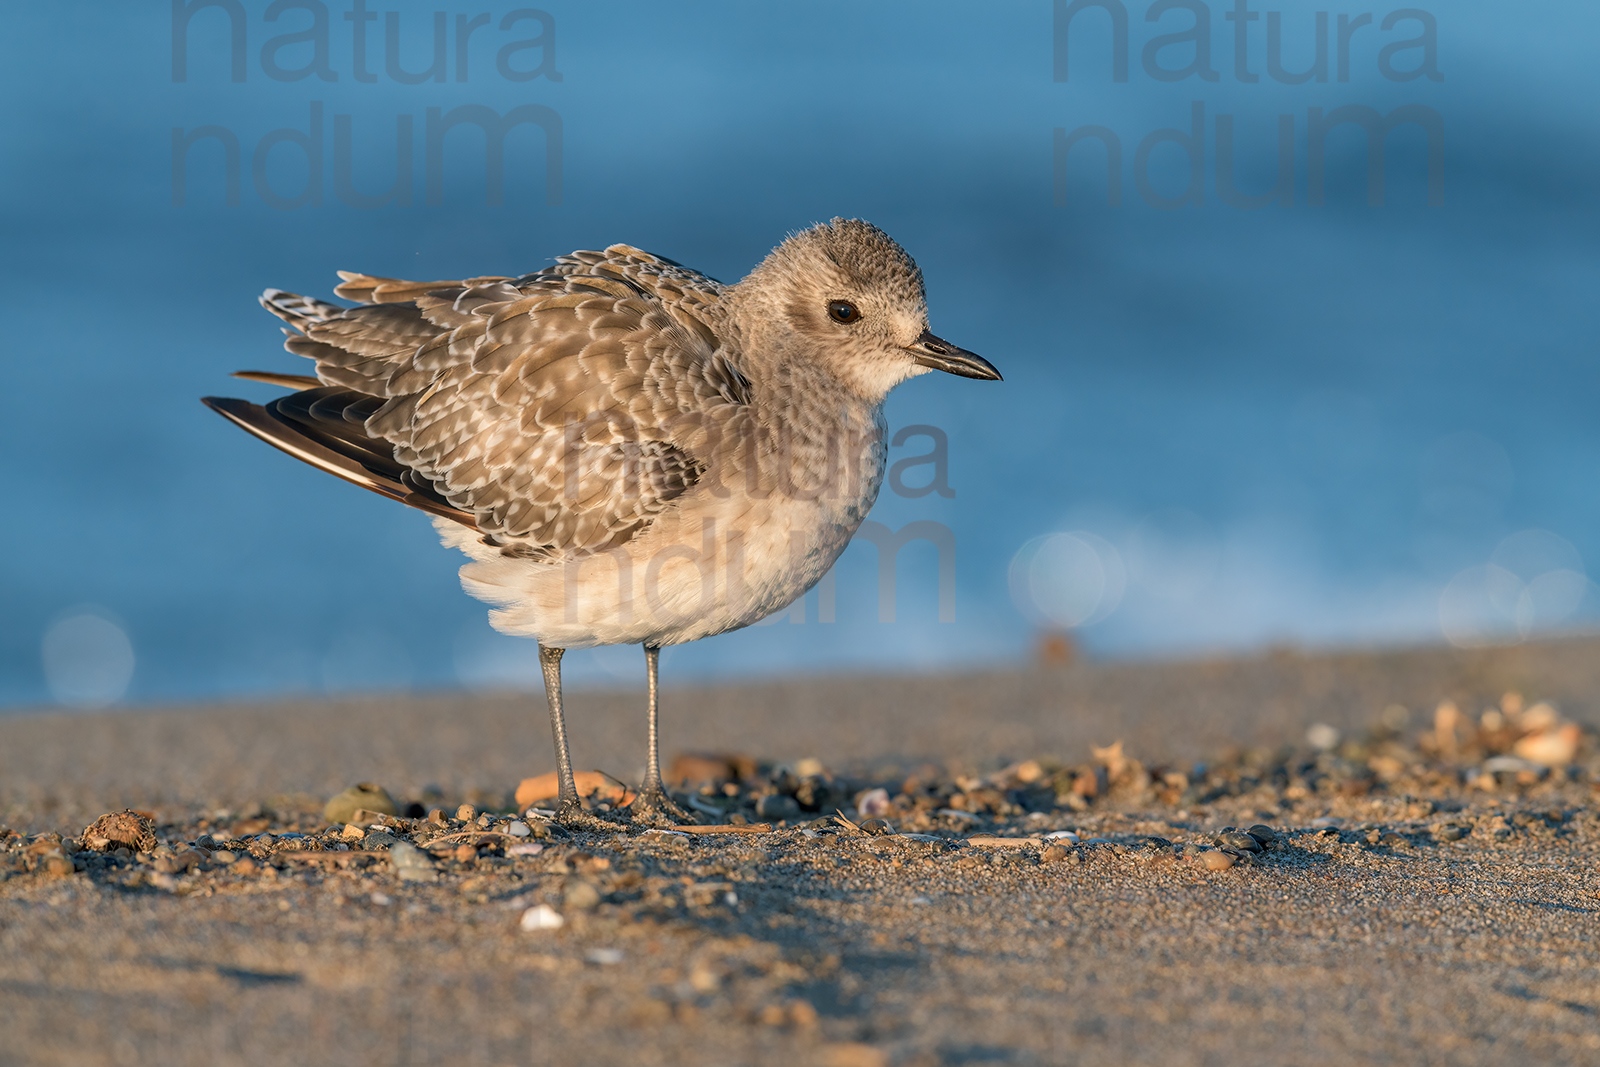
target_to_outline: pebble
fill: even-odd
[[[1432,831],[1433,836],[1436,840],[1446,842],[1454,842],[1466,837],[1470,832],[1469,828],[1457,823],[1448,823],[1435,826]]]
[[[567,908],[580,911],[594,910],[601,902],[601,896],[597,888],[590,882],[583,880],[575,880],[568,884],[563,893],[563,902]]]
[[[1519,739],[1513,747],[1514,755],[1538,765],[1552,767],[1563,767],[1573,762],[1579,750],[1582,734],[1580,727],[1575,722],[1556,726],[1554,709],[1544,703],[1536,706],[1523,716],[1524,725],[1528,725],[1536,710],[1542,709],[1549,714],[1546,728]]]
[[[1486,759],[1482,765],[1482,771],[1492,774],[1499,773],[1515,774],[1520,773],[1541,774],[1547,768],[1542,764],[1514,756],[1498,756]]]
[[[1196,858],[1200,865],[1211,871],[1218,872],[1228,870],[1236,864],[1237,858],[1230,853],[1214,850],[1208,850],[1198,854]]]
[[[778,821],[783,821],[799,817],[801,811],[799,803],[791,796],[779,793],[762,796],[757,804],[757,813],[760,818]]]
[[[161,856],[155,863],[155,870],[165,874],[176,874],[185,873],[202,865],[204,858],[198,851],[191,849],[185,849],[170,855]]]
[[[1264,849],[1280,837],[1273,828],[1262,824],[1254,824],[1245,832],[1258,841]]]
[[[406,842],[397,840],[389,848],[390,861],[401,882],[434,882],[440,877],[432,862],[423,851]]]
[[[624,958],[624,954],[620,949],[612,948],[596,948],[588,951],[585,956],[586,960],[597,965],[606,966],[620,964]]]
[[[1040,860],[1044,863],[1054,863],[1066,859],[1069,854],[1069,850],[1060,844],[1053,844],[1046,847],[1041,853]]]
[[[63,878],[72,875],[76,869],[73,861],[60,852],[46,856],[40,861],[39,871],[49,877],[54,878]]]
[[[544,849],[544,845],[536,842],[525,842],[511,845],[506,851],[507,856],[532,856],[540,854]]]
[[[474,819],[477,814],[476,808],[470,804],[463,803],[458,808],[455,814],[456,819],[463,822],[468,822]]]
[[[524,910],[519,922],[521,930],[527,932],[548,931],[562,928],[566,922],[563,916],[548,905],[540,904]]]
[[[1315,723],[1307,731],[1306,737],[1307,741],[1313,748],[1323,751],[1333,750],[1337,746],[1341,738],[1340,733],[1336,728],[1324,723]]]
[[[386,831],[379,830],[368,833],[360,844],[365,851],[382,851],[390,848],[400,841],[398,837]]]
[[[1218,848],[1246,852],[1258,852],[1262,850],[1262,844],[1252,834],[1236,831],[1229,831],[1217,834],[1213,840]]]
[[[357,811],[364,810],[390,815],[398,814],[398,809],[391,795],[382,786],[365,781],[350,787],[329,800],[323,811],[325,821],[333,824],[351,822]]]
[[[869,836],[889,836],[895,833],[894,827],[888,822],[881,818],[870,818],[860,824],[860,829]]]
[[[715,786],[739,780],[744,776],[740,758],[723,754],[707,753],[682,753],[674,758],[664,777],[669,783],[683,787]],[[753,761],[745,761],[752,764],[749,768],[754,773]]]
[[[532,836],[532,830],[528,824],[520,819],[510,822],[505,831],[511,836],[517,838],[526,838]]]

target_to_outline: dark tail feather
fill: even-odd
[[[261,371],[239,371],[232,374],[234,378],[272,385],[294,390],[317,388],[323,384],[317,377]]]
[[[314,424],[283,417],[267,407],[236,398],[204,397],[202,402],[243,430],[309,465],[366,489],[431,514],[447,518],[476,530],[476,522],[473,516],[456,508],[432,491],[407,482],[405,470],[391,458],[385,460],[368,440],[361,447],[347,432],[336,435],[318,432]]]

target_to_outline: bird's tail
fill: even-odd
[[[204,397],[202,402],[241,429],[313,467],[388,498],[476,529],[476,517],[451,505],[436,489],[395,458],[390,443],[370,437],[363,424],[382,404],[384,400],[341,387],[320,385],[316,379],[300,376],[248,371],[235,376],[297,390],[263,406],[238,398]]]

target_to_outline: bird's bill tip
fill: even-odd
[[[909,349],[918,365],[964,377],[983,380],[1003,380],[1000,371],[984,358],[950,343],[925,330]]]

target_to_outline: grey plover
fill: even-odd
[[[747,626],[787,606],[815,583],[839,556],[877,497],[885,466],[884,400],[893,386],[930,370],[998,381],[994,365],[930,333],[921,271],[887,234],[864,221],[836,219],[788,237],[740,282],[730,285],[627,245],[572,253],[527,276],[415,282],[343,272],[335,294],[358,304],[350,308],[270,289],[260,303],[288,324],[286,350],[314,360],[316,377],[248,371],[237,376],[294,390],[266,405],[209,397],[205,403],[255,436],[328,473],[431,514],[444,543],[469,557],[460,574],[466,591],[494,606],[489,619],[500,632],[536,638],[549,706],[560,784],[558,819],[570,827],[616,828],[586,811],[575,790],[564,724],[559,663],[565,649],[633,642],[645,649],[648,687],[648,767],[632,815],[650,822],[685,817],[663,790],[658,745],[658,657],[660,648]]]

